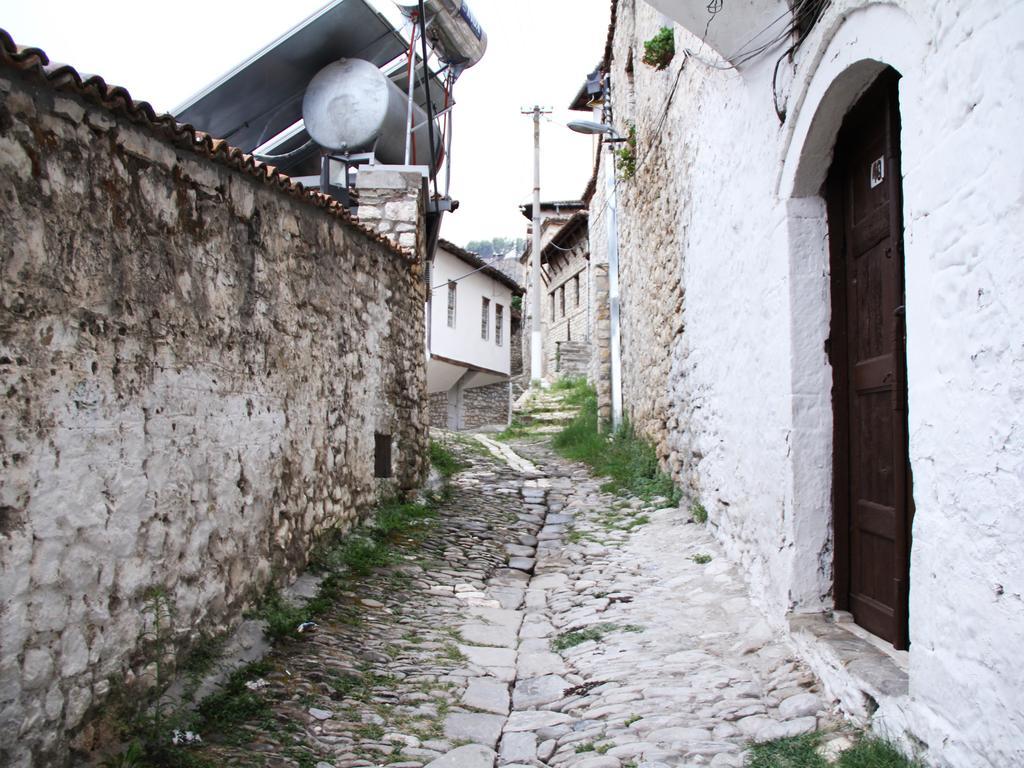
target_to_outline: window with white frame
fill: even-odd
[[[490,333],[490,299],[486,298],[482,298],[481,311],[481,338],[488,341]]]
[[[502,305],[496,303],[495,308],[495,341],[497,346],[502,346],[503,342],[503,323],[504,309]]]
[[[581,298],[580,291],[580,276],[576,275],[574,278],[574,287],[575,303],[575,307],[579,307]]]
[[[456,324],[456,320],[457,284],[451,280],[448,284],[447,322],[448,327],[454,328]]]

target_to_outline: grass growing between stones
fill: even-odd
[[[461,461],[442,443],[431,439],[429,447],[429,454],[430,462],[445,479],[449,479],[468,465]]]
[[[800,736],[753,744],[746,764],[746,768],[829,768],[830,763],[817,751],[822,740],[820,732]],[[836,762],[831,764],[839,768],[920,768],[920,762],[909,760],[891,745],[877,738],[866,737],[861,739],[852,747],[841,754]]]
[[[160,698],[169,681],[159,672],[159,661],[172,653],[166,631],[173,616],[173,607],[162,593],[155,596],[146,610],[154,614],[154,655],[158,662],[157,684],[152,691],[141,696],[122,696],[123,702],[112,707],[113,723],[123,745],[119,754],[112,755],[102,764],[109,768],[213,768],[215,764],[195,750],[198,745],[187,747],[172,744],[172,733],[189,731],[220,744],[241,744],[252,738],[252,726],[267,735],[284,727],[275,718],[272,705],[276,695],[263,683],[252,685],[274,667],[269,661],[254,662],[232,671],[214,693],[195,703],[195,694],[201,677],[217,664],[222,639],[202,639],[178,670],[189,679],[181,700],[170,703]],[[268,589],[252,615],[264,621],[264,634],[274,643],[301,637],[300,625],[328,613],[343,624],[359,624],[359,617],[343,599],[354,591],[353,579],[368,577],[378,568],[398,562],[419,544],[448,490],[447,482],[441,494],[429,495],[425,504],[393,500],[380,504],[368,524],[346,534],[339,529],[324,536],[310,555],[310,568],[325,575],[314,598],[304,601],[290,601],[275,588]],[[364,670],[362,674],[333,675],[327,684],[334,697],[368,701],[377,689],[393,685],[393,679]],[[445,480],[467,466],[443,446],[432,443],[429,453]],[[288,755],[300,765],[316,765],[315,752],[297,742],[287,746]]]
[[[550,644],[553,651],[562,651],[592,640],[598,642],[610,633],[615,631],[640,632],[644,629],[637,625],[628,625],[622,626],[612,623],[600,623],[581,629],[567,631],[552,639]]]
[[[496,439],[507,442],[512,440],[531,437],[538,437],[540,433],[536,432],[535,425],[525,422],[516,414],[507,428],[494,436]]]
[[[699,524],[703,524],[707,522],[708,518],[708,513],[703,504],[699,501],[695,501],[690,508],[690,513],[693,520]]]
[[[611,433],[599,431],[596,392],[584,379],[565,380],[563,400],[580,407],[579,413],[553,440],[554,447],[564,457],[585,462],[598,474],[609,478],[601,489],[614,492],[626,491],[646,500],[663,496],[671,507],[678,503],[680,495],[670,477],[661,470],[654,448],[636,433],[627,422]]]
[[[842,754],[839,759],[837,765],[841,768],[922,768],[921,763],[915,760],[909,760],[890,744],[880,739],[869,737],[862,739],[853,747]]]

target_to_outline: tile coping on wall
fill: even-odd
[[[358,222],[339,201],[316,190],[307,189],[274,166],[266,164],[222,139],[218,139],[187,124],[180,123],[169,113],[158,114],[148,102],[134,100],[124,87],[108,85],[101,76],[91,75],[84,77],[71,66],[51,62],[44,50],[17,45],[9,33],[0,27],[0,68],[12,70],[59,91],[68,92],[109,112],[150,128],[163,140],[176,147],[190,150],[213,161],[230,167],[254,177],[284,193],[325,210],[341,219],[345,224],[407,259],[416,259],[415,254],[398,246],[391,240]]]

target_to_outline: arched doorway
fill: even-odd
[[[832,316],[828,347],[833,373],[833,439],[834,593],[837,608],[850,611],[858,624],[901,649],[908,647],[908,607],[910,535],[913,510],[908,452],[903,236],[898,74],[889,67],[876,78],[842,120],[826,185],[830,261]]]

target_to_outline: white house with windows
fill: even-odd
[[[508,423],[511,405],[510,386],[512,338],[511,328],[513,298],[522,295],[522,288],[512,279],[477,256],[442,239],[428,268],[429,291],[426,308],[427,379],[432,425],[455,429],[470,429],[482,426]]]

